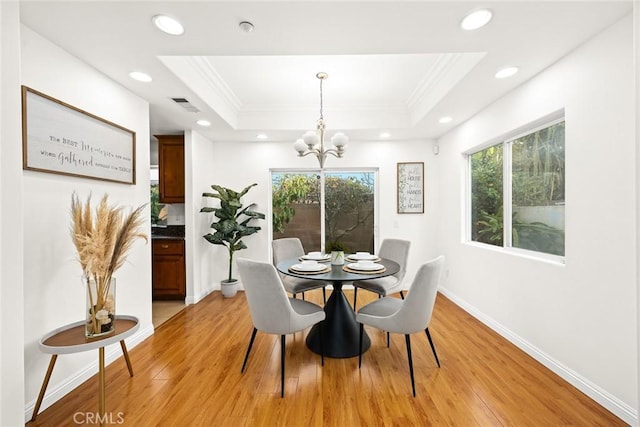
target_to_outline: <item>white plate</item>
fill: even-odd
[[[319,256],[306,254],[308,255],[304,255],[300,258],[307,260],[317,260],[315,261],[329,260],[330,258],[330,254],[323,254]]]
[[[355,254],[347,255],[347,259],[352,261],[367,260],[378,260],[379,258],[377,255],[369,254],[365,256],[364,255],[356,256]]]
[[[301,263],[299,264],[295,264],[291,266],[292,269],[300,271],[309,272],[320,271],[325,269],[326,265],[316,263],[312,264],[305,264]]]
[[[384,268],[384,266],[380,264],[374,263],[367,264],[355,263],[351,263],[347,265],[347,267],[354,270],[367,271],[374,271],[379,270]]]

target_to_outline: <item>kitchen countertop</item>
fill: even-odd
[[[152,234],[151,237],[152,240],[183,240],[186,238],[183,236],[176,236],[158,235]]]
[[[183,240],[185,237],[185,225],[168,225],[166,226],[152,226],[151,233],[151,239],[176,239]]]

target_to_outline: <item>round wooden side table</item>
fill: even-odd
[[[137,317],[125,315],[117,315],[115,319],[115,332],[105,337],[91,338],[85,337],[85,321],[75,322],[56,329],[43,336],[39,343],[40,350],[45,353],[52,354],[50,361],[33,413],[31,421],[35,421],[54,367],[58,354],[69,354],[98,349],[99,355],[99,413],[102,421],[105,411],[105,382],[104,347],[119,341],[131,378],[134,374],[124,339],[130,336],[139,329],[139,321]]]

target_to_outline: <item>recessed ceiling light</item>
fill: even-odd
[[[207,127],[211,125],[211,124],[208,120],[200,119],[199,121],[198,119],[196,123],[201,126]]]
[[[254,26],[251,22],[247,21],[243,21],[239,23],[239,25],[240,29],[245,32],[248,33],[254,30]]]
[[[474,30],[482,27],[488,23],[492,18],[492,12],[487,9],[480,9],[482,10],[477,10],[469,14],[461,21],[460,25],[462,29],[467,30]]]
[[[136,71],[134,71],[129,74],[131,78],[141,82],[151,82],[152,78],[147,74],[142,72]]]
[[[448,116],[443,116],[445,117],[441,117],[438,121],[439,123],[443,124],[451,122],[453,120],[452,117]]]
[[[383,132],[379,134],[379,137],[382,138],[389,138],[391,136],[390,133],[386,132]]]
[[[495,74],[495,78],[496,78],[500,79],[509,77],[514,75],[519,71],[518,67],[512,66],[508,67],[507,67],[500,70]]]
[[[181,23],[174,18],[164,15],[156,15],[151,19],[157,28],[166,33],[172,35],[181,35],[184,33],[184,29]]]
[[[256,138],[260,140],[264,140],[268,138],[269,137],[265,134],[260,134],[256,135]]]

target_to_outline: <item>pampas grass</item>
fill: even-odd
[[[90,299],[90,319],[87,326],[87,331],[89,335],[100,333],[102,323],[96,314],[107,306],[114,304],[107,299],[109,293],[113,275],[124,263],[127,255],[135,240],[140,238],[148,242],[148,236],[139,231],[144,222],[142,214],[145,205],[141,205],[137,209],[126,212],[119,206],[110,206],[108,202],[108,194],[103,196],[94,210],[91,205],[91,195],[88,196],[85,203],[81,202],[75,191],[71,200],[71,237],[77,251],[77,256],[86,280],[88,294]],[[97,288],[94,301],[89,288],[91,280],[95,282]]]

